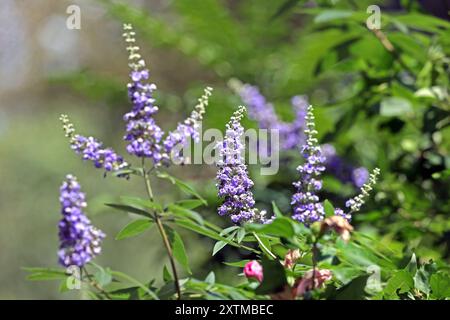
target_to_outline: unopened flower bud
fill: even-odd
[[[244,266],[244,275],[248,278],[253,278],[259,281],[260,282],[262,282],[263,278],[263,269],[260,263],[254,260],[249,262]]]

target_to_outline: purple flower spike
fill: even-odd
[[[306,128],[304,131],[306,138],[306,142],[301,149],[302,154],[305,159],[305,163],[296,169],[300,174],[300,181],[292,183],[298,191],[293,195],[291,203],[294,211],[293,218],[307,225],[309,225],[314,222],[322,220],[325,214],[323,206],[319,201],[319,197],[315,193],[322,188],[322,183],[319,179],[320,174],[325,170],[324,164],[325,158],[322,154],[320,146],[318,146],[318,141],[315,137],[316,133],[313,111],[313,107],[309,105],[305,118]]]
[[[103,148],[103,144],[94,138],[92,137],[86,137],[76,134],[73,124],[70,121],[67,115],[61,115],[60,119],[63,124],[63,128],[67,137],[70,139],[71,148],[78,154],[82,155],[83,160],[89,160],[93,162],[96,168],[102,168],[106,170],[106,172],[114,172],[125,169],[129,166],[123,159],[123,158],[110,148]],[[120,174],[119,177],[129,177],[125,174]]]
[[[76,178],[68,174],[60,189],[60,196],[61,212],[63,216],[58,225],[59,229],[59,235],[60,245],[58,253],[59,262],[62,266],[67,267],[73,265],[82,267],[96,256],[101,253],[101,241],[105,238],[105,234],[100,230],[92,226],[90,221],[85,215],[83,211],[87,205],[85,199],[85,194],[81,192],[81,187]]]
[[[298,148],[298,146],[304,143],[305,138],[303,132],[305,125],[304,121],[308,104],[307,98],[304,96],[294,96],[291,101],[295,117],[294,121],[290,123],[279,120],[276,114],[273,104],[269,103],[259,90],[258,87],[247,84],[242,84],[236,81],[232,86],[235,86],[235,89],[238,93],[245,104],[248,105],[250,118],[258,122],[259,127],[262,129],[274,129],[279,131],[281,146],[284,150],[289,150]]]
[[[204,89],[204,93],[201,98],[198,99],[198,104],[194,108],[191,114],[183,123],[179,123],[175,131],[170,132],[163,142],[165,154],[167,155],[166,159],[171,155],[173,160],[178,163],[185,163],[186,161],[180,151],[175,149],[179,146],[183,147],[186,143],[188,138],[192,138],[194,142],[198,143],[200,139],[200,134],[199,132],[200,124],[203,118],[203,114],[205,113],[205,109],[208,104],[208,100],[211,95],[212,88],[208,87]]]
[[[246,108],[241,105],[238,110],[234,113],[226,127],[226,134],[224,139],[218,146],[220,157],[219,161],[217,162],[218,170],[216,178],[217,181],[216,185],[218,189],[218,196],[224,199],[223,203],[218,209],[219,216],[230,216],[231,220],[236,224],[247,222],[258,222],[265,223],[267,219],[263,218],[266,212],[254,208],[255,202],[251,189],[254,183],[248,176],[247,166],[245,164],[242,155],[244,148],[242,140],[244,129],[240,123]]]
[[[155,165],[159,165],[161,161],[165,158],[161,144],[161,140],[164,133],[156,123],[153,117],[158,110],[158,107],[154,105],[153,91],[156,89],[156,84],[148,83],[149,75],[149,71],[145,67],[145,62],[141,58],[138,47],[134,45],[135,41],[134,34],[131,25],[124,25],[124,38],[128,45],[127,50],[129,53],[129,65],[132,70],[130,74],[131,81],[128,85],[128,96],[133,105],[132,110],[124,115],[124,119],[126,122],[126,134],[123,140],[128,141],[127,150],[129,153],[138,157],[151,158]]]

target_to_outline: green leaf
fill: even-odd
[[[417,269],[417,259],[415,253],[412,253],[411,259],[410,260],[408,264],[405,268],[405,270],[407,270],[413,277],[416,273]]]
[[[227,245],[227,242],[221,241],[217,241],[214,246],[213,250],[212,255],[213,256],[217,253],[223,248]]]
[[[433,297],[437,298],[438,299],[442,299],[449,298],[450,296],[450,276],[446,273],[441,272],[432,275],[430,280],[430,284]]]
[[[280,261],[271,260],[263,258],[261,262],[262,263],[263,271],[264,275],[262,283],[256,288],[255,293],[260,294],[266,294],[275,293],[283,290],[287,282],[285,272],[283,266],[278,262]]]
[[[172,247],[173,255],[177,262],[190,274],[192,274],[189,265],[188,257],[186,253],[184,244],[182,239],[178,233],[174,230],[168,227],[165,227],[168,232],[169,239]]]
[[[22,269],[30,273],[26,278],[27,280],[36,281],[58,280],[62,280],[67,278],[68,274],[67,276],[65,269],[50,268],[26,267]]]
[[[230,226],[232,227],[228,227],[222,230],[220,233],[221,236],[224,236],[232,232],[233,231],[237,230],[241,227],[237,226]]]
[[[301,0],[286,0],[277,10],[275,14],[271,17],[271,20],[275,19],[287,12],[292,8],[297,5],[300,1]]]
[[[129,175],[131,174],[139,176],[143,176],[143,173],[142,168],[137,168],[130,167],[123,169],[112,172],[112,175],[116,176]],[[91,76],[90,74],[89,76]],[[92,82],[91,80],[90,82]]]
[[[237,232],[238,231],[233,231],[228,237],[227,235],[226,241],[218,241],[214,246],[212,256],[213,256],[217,253],[228,244],[230,243],[235,236]]]
[[[175,215],[181,217],[186,217],[191,219],[198,223],[199,225],[203,225],[204,224],[204,220],[202,216],[198,213],[194,211],[184,207],[174,204],[172,204],[168,206],[168,210]]]
[[[411,115],[413,111],[411,103],[407,100],[403,98],[397,97],[389,97],[385,98],[381,101],[380,110],[380,114],[387,117]]]
[[[177,186],[181,190],[186,193],[194,196],[200,200],[201,200],[204,205],[208,205],[205,199],[192,187],[186,183],[181,180],[174,177],[164,172],[157,172],[157,177],[168,180],[173,184]]]
[[[181,227],[197,233],[208,237],[212,239],[220,241],[224,241],[236,247],[237,247],[237,245],[228,240],[224,237],[220,236],[215,230],[212,230],[206,227],[207,226],[202,226],[194,223],[193,221],[185,219],[179,219],[179,218],[175,220],[176,224]]]
[[[245,236],[246,236],[246,232],[245,228],[240,228],[237,233],[236,240],[239,243],[241,243]]]
[[[131,222],[124,227],[116,236],[116,240],[121,240],[126,238],[133,237],[139,235],[145,231],[149,228],[150,228],[153,223],[151,220],[145,219],[140,219]]]
[[[272,206],[274,214],[277,217],[282,217],[283,215],[282,213],[276,204],[275,201],[272,201]]]
[[[109,268],[103,269],[105,268],[100,268],[94,275],[94,277],[98,284],[99,284],[103,287],[104,287],[111,283],[113,277]]]
[[[280,217],[275,219],[272,223],[268,224],[247,224],[246,227],[248,230],[253,231],[264,234],[269,234],[286,238],[292,238],[295,233],[294,228],[290,219],[285,217]]]
[[[389,279],[384,290],[385,295],[389,298],[395,297],[397,294],[406,293],[410,291],[414,286],[414,282],[413,278],[410,273],[406,270],[399,270]]]
[[[240,260],[242,261],[228,262],[223,262],[225,265],[235,267],[243,268],[250,260]]]
[[[314,22],[317,23],[322,23],[332,21],[337,19],[341,19],[350,17],[354,14],[353,13],[352,11],[342,10],[325,10],[319,14],[314,18]]]
[[[111,273],[114,277],[119,278],[125,279],[127,281],[139,287],[146,293],[152,297],[153,299],[157,300],[159,299],[157,295],[145,285],[140,282],[132,277],[122,272],[112,270]]]
[[[176,202],[175,204],[186,209],[194,209],[202,205],[204,205],[204,203],[202,200],[196,199],[184,199],[186,200],[181,200]]]
[[[366,298],[367,294],[365,290],[366,288],[367,281],[370,275],[362,275],[352,280],[347,284],[338,289],[333,295],[330,299],[343,300],[362,300]]]
[[[329,200],[325,200],[324,203],[324,208],[326,216],[327,217],[333,216],[335,213],[335,211],[334,207]]]
[[[163,270],[163,278],[164,282],[168,282],[173,281],[173,278],[166,265],[164,265]]]
[[[215,281],[215,275],[213,271],[211,271],[207,276],[204,281],[207,283],[211,285],[214,285]]]
[[[121,198],[121,202],[126,205],[128,205],[132,207],[141,209],[145,211],[146,207],[147,208],[158,211],[162,211],[162,205],[154,201],[151,201],[147,199],[142,199],[137,197],[123,196]]]
[[[134,207],[128,205],[118,204],[105,204],[108,206],[118,210],[130,213],[132,213],[147,217],[153,219],[152,215],[150,214],[146,211],[142,209]]]

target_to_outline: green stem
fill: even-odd
[[[174,277],[175,287],[177,294],[177,299],[180,300],[181,298],[181,291],[179,283],[178,273],[177,272],[175,263],[172,249],[170,244],[169,239],[159,216],[158,212],[154,211],[153,213],[155,221],[161,236],[168,255],[172,271]],[[142,158],[142,163],[144,174],[144,178],[147,192],[150,202],[154,200],[153,194],[149,177],[147,172],[145,169],[145,160],[146,159]]]
[[[267,254],[272,258],[275,260],[277,260],[277,258],[264,244],[255,232],[252,232],[253,236],[255,237],[259,244],[259,245],[263,251]]]
[[[95,288],[104,295],[107,299],[111,300],[111,298],[107,292],[98,282],[94,280],[85,267],[82,268],[82,269],[86,275],[89,281],[89,284]]]

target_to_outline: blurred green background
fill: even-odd
[[[355,164],[382,168],[382,177],[373,200],[354,222],[360,229],[379,236],[388,245],[416,251],[421,258],[448,262],[450,234],[449,222],[450,106],[448,91],[450,38],[448,16],[449,5],[442,1],[406,1],[186,0],[112,1],[108,0],[52,1],[2,0],[0,4],[0,207],[0,299],[45,299],[78,298],[77,293],[59,294],[55,283],[25,281],[24,266],[56,266],[57,224],[59,217],[58,188],[66,173],[73,173],[78,177],[88,197],[88,213],[94,223],[108,234],[103,253],[96,262],[144,280],[162,273],[165,256],[154,229],[136,238],[115,242],[114,237],[130,218],[103,205],[121,195],[144,195],[144,187],[137,181],[124,181],[111,177],[103,178],[103,173],[82,162],[70,149],[58,121],[60,113],[69,113],[79,133],[95,136],[124,155],[122,115],[130,108],[126,95],[127,57],[121,35],[122,22],[132,22],[136,28],[138,41],[151,72],[151,78],[158,86],[159,123],[167,132],[189,113],[206,84],[215,88],[203,128],[223,128],[233,110],[241,101],[226,85],[232,77],[259,86],[284,120],[292,119],[289,102],[292,95],[307,94],[316,111],[321,142],[333,144],[340,155]],[[300,160],[297,154],[286,154],[279,176],[261,177],[257,167],[252,169],[258,206],[268,206],[273,199],[288,213],[293,171]],[[235,276],[222,269],[220,262],[240,253],[228,248],[210,262],[213,242],[182,232],[195,276],[201,278],[213,267],[219,281],[235,280]],[[215,167],[195,165],[188,168],[171,168],[173,174],[191,181],[210,202],[201,214],[225,226],[230,223],[215,214],[217,201],[214,186]],[[357,192],[330,175],[325,180],[325,193],[342,206],[344,198]],[[382,35],[366,28],[367,6],[375,4],[381,7]],[[67,7],[75,3],[81,7],[81,30],[66,29]],[[162,199],[177,199],[183,196],[166,183],[157,183],[155,188]],[[246,127],[257,127],[252,121],[245,121]]]

